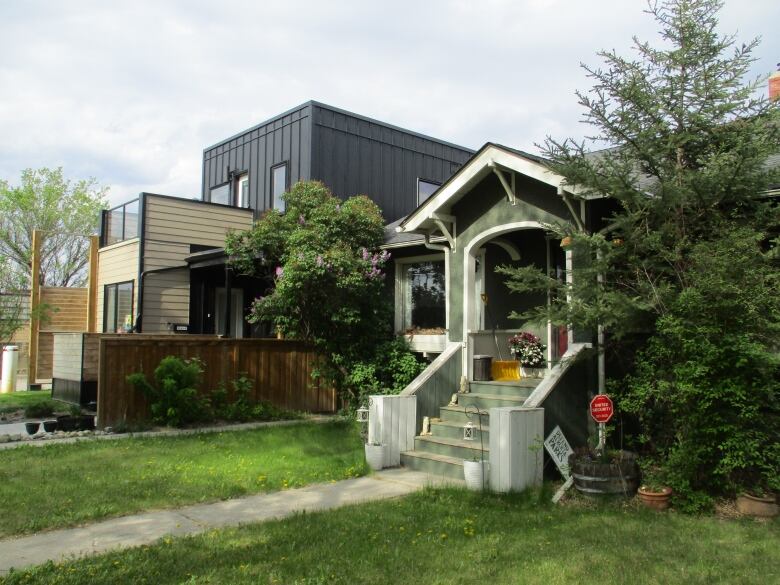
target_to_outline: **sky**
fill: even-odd
[[[110,204],[120,204],[143,191],[200,198],[202,149],[281,112],[312,99],[473,149],[491,141],[534,152],[546,136],[580,139],[588,133],[574,90],[586,90],[592,85],[579,64],[600,65],[596,52],[604,48],[632,58],[632,36],[658,44],[658,25],[646,12],[643,0],[393,0],[264,1],[198,0],[68,1],[0,0],[0,178],[17,185],[22,168],[62,167],[70,179],[93,177],[110,188]],[[780,60],[780,3],[775,0],[727,0],[719,19],[722,34],[735,34],[739,42],[762,36],[751,75],[766,77]]]

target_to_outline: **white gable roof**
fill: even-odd
[[[426,231],[433,228],[433,218],[449,215],[453,205],[461,199],[480,181],[493,172],[494,166],[500,170],[516,172],[544,183],[556,188],[563,186],[564,177],[552,171],[543,163],[541,158],[493,143],[487,143],[454,175],[445,183],[426,201],[400,223],[396,230],[400,232]],[[576,193],[578,189],[566,186],[566,191]]]

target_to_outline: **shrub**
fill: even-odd
[[[52,400],[47,400],[26,406],[24,410],[25,417],[30,418],[40,418],[52,416],[60,405]]]
[[[199,396],[197,388],[200,384],[203,371],[202,362],[195,358],[186,360],[173,356],[164,357],[154,372],[155,385],[150,384],[143,373],[132,373],[127,379],[137,390],[143,392],[149,402],[153,420],[158,423],[170,426],[180,426],[208,419],[208,403]]]

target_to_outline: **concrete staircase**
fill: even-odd
[[[401,462],[403,466],[433,474],[463,480],[463,459],[480,458],[480,450],[484,451],[483,457],[486,462],[489,458],[489,408],[512,406],[521,406],[541,380],[527,378],[519,380],[504,382],[490,381],[480,382],[470,381],[470,392],[466,394],[458,394],[458,405],[441,406],[439,418],[431,420],[431,435],[415,437],[414,451],[401,452]],[[470,419],[474,427],[474,441],[463,440],[464,427]]]

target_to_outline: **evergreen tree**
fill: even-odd
[[[584,67],[594,84],[590,92],[577,94],[587,124],[595,130],[585,142],[547,140],[543,148],[552,168],[587,196],[609,196],[614,211],[575,230],[558,225],[561,235],[571,236],[571,247],[579,262],[571,285],[561,284],[532,268],[502,269],[512,290],[558,289],[552,310],[537,309],[534,316],[593,330],[601,324],[612,343],[623,350],[638,332],[651,341],[636,358],[635,370],[621,399],[624,410],[642,414],[643,437],[665,463],[676,487],[693,503],[697,494],[774,481],[766,471],[778,465],[777,391],[780,320],[777,255],[779,214],[776,199],[765,196],[769,186],[778,182],[778,170],[767,163],[780,151],[780,108],[765,97],[764,80],[745,81],[759,40],[741,44],[717,31],[720,0],[673,0],[650,4],[648,11],[661,27],[659,46],[635,39],[636,59],[627,59],[612,51],[601,52],[603,67]],[[746,421],[727,417],[725,409],[734,405],[712,391],[727,373],[713,365],[724,359],[734,364],[756,364],[760,354],[760,368],[739,368],[728,375],[730,389],[742,388],[739,404],[752,413]],[[705,341],[716,346],[705,358],[696,349],[694,330],[710,336]],[[756,318],[727,320],[711,305],[716,298],[725,302],[719,307]],[[702,291],[708,249],[717,268]],[[750,294],[738,294],[742,282],[750,282]],[[737,338],[744,341],[729,355],[729,345]],[[747,448],[757,441],[766,441],[762,449]],[[678,351],[660,352],[661,347],[676,347]],[[750,258],[750,266],[737,265]]]

